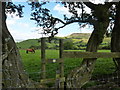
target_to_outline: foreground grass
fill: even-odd
[[[41,54],[40,50],[36,50],[36,53],[34,54],[32,53],[26,54],[24,50],[20,50],[20,52],[22,59],[24,67],[24,68],[28,74],[30,78],[36,81],[39,81],[41,77],[40,78],[41,74]],[[115,67],[113,62],[112,59],[108,58],[100,58],[98,59],[97,59],[95,68],[93,73],[93,77],[97,76],[98,75],[109,74],[113,72],[114,70],[115,72]],[[80,58],[65,58],[64,60],[65,76],[67,76],[71,70],[75,68],[76,67],[80,66],[80,65],[82,61],[82,59]],[[48,64],[46,65],[47,69],[46,74],[47,74],[47,78],[54,78],[55,76],[56,70],[59,65],[57,64],[51,63],[53,64]],[[59,58],[59,51],[57,50],[46,50],[46,57],[49,58]],[[98,52],[111,52],[108,50],[101,50]],[[71,51],[73,50],[68,50]]]

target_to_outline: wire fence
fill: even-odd
[[[92,88],[96,89],[101,88],[107,89],[106,88],[108,89],[115,88],[120,88],[120,72],[116,71],[117,72],[114,72],[117,69],[113,68],[112,67],[112,72],[108,74],[100,74],[99,76],[99,72],[97,75],[97,73],[92,75],[92,77],[89,82],[82,87],[82,89],[94,89]],[[55,87],[56,83],[57,79],[58,81],[59,74],[58,69],[60,69],[59,65],[61,64],[56,63],[52,63],[53,67],[54,66],[53,70],[49,65],[45,67],[43,71],[42,68],[39,68],[41,69],[36,71],[33,69],[30,71],[24,70],[26,71],[20,74],[25,74],[29,76],[30,78],[31,79],[38,82],[41,82],[41,79],[43,79],[42,75],[46,73],[46,75],[45,79],[54,78],[55,78],[55,82],[53,83],[54,82],[50,83],[48,83],[46,84],[50,87]],[[79,66],[79,64],[77,65],[71,66],[73,65],[69,65],[64,62],[61,63],[65,63],[63,64],[65,65],[60,67],[64,67],[64,76],[62,77],[65,77],[66,80],[68,74],[69,74],[71,70]],[[10,77],[6,78],[8,79],[2,79],[5,81],[10,81],[11,83],[15,81],[17,81],[19,84],[20,80],[19,78],[14,78],[14,79]],[[20,71],[18,71],[5,69],[3,69],[1,70],[0,71],[7,73],[8,72],[13,72],[15,73]],[[103,64],[104,63],[100,63],[99,66],[102,66]],[[45,59],[44,55],[41,59]],[[41,61],[41,63],[42,63],[46,65],[46,64]],[[65,83],[64,86],[65,87],[67,87]],[[76,62],[74,61],[72,62],[70,63],[72,63]],[[111,64],[114,65],[114,62]],[[42,64],[41,65],[40,67],[42,67]],[[111,69],[107,69],[110,70],[111,70]],[[53,60],[51,61],[53,62]],[[72,79],[71,77],[70,79]],[[61,59],[61,56],[60,57]]]
[[[91,79],[87,84],[82,87],[84,89],[88,89],[88,90],[92,88],[109,88],[107,89],[114,88],[119,88],[120,86],[120,79],[119,75],[120,77],[119,73],[120,74],[117,70],[117,72],[113,72],[108,74],[102,74],[104,75],[100,74],[102,75],[96,74],[95,76],[93,75]],[[44,72],[40,70],[37,72],[33,70],[34,71],[28,72],[26,71],[22,74],[27,74],[31,79],[35,81],[40,82],[41,78],[41,74]],[[54,71],[54,75],[50,78],[56,78],[56,71],[57,69],[58,67],[57,64],[55,68],[57,68],[55,69],[49,69],[49,65],[47,68],[48,68],[46,72],[48,75],[48,72],[50,72],[49,75],[53,73]],[[65,72],[64,70],[65,73],[67,71],[68,73],[64,76],[66,77],[69,73],[67,70],[68,68],[73,69],[71,68],[75,68],[75,66],[69,66],[64,64],[65,70],[64,68]],[[11,79],[13,78],[7,77],[9,78],[3,80],[7,81],[5,80],[12,82],[16,81],[19,82],[19,79],[17,78]],[[5,69],[4,70],[0,70],[0,71],[5,72],[9,72],[7,71],[11,72],[14,72],[15,73],[20,71],[9,70]],[[51,87],[55,85],[55,83],[51,84],[49,86]],[[49,76],[46,77],[49,79]],[[114,71],[116,70],[114,67]],[[63,86],[67,87],[66,85]],[[102,67],[102,62],[101,65]]]

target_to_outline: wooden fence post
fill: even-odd
[[[64,77],[64,67],[63,54],[64,47],[63,44],[63,39],[60,39],[59,42],[59,58],[63,61],[61,62],[60,63],[60,78]],[[64,82],[60,82],[60,88],[64,88]]]
[[[46,47],[45,42],[45,38],[41,38],[41,63],[42,61],[41,65],[42,63],[41,67],[42,75],[41,74],[43,80],[44,79],[46,78],[46,67],[45,54],[45,49]]]

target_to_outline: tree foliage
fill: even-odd
[[[69,40],[64,41],[64,48],[65,50],[69,50],[74,49],[74,44],[72,40],[71,39],[67,39]]]
[[[89,21],[90,21],[92,17],[91,15],[86,13],[84,10],[84,8],[85,8],[81,2],[75,2],[77,3],[71,2],[66,2],[68,3],[63,2],[61,3],[65,6],[63,7],[69,8],[69,12],[73,15],[70,17],[65,16],[67,15],[63,15],[64,20],[63,20],[59,18],[54,17],[51,13],[50,15],[50,11],[49,9],[44,7],[45,3],[46,4],[50,2],[45,2],[41,3],[37,2],[33,2],[29,4],[32,6],[33,13],[32,14],[31,13],[32,17],[31,19],[36,21],[38,26],[42,27],[44,31],[44,34],[50,34],[51,37],[55,37],[53,36],[57,34],[59,29],[64,27],[69,24],[76,22],[80,23],[78,24],[81,25],[80,21],[81,22],[90,23]],[[77,8],[82,9],[82,13],[80,14],[79,15],[77,9],[79,9]],[[62,25],[58,27],[56,26],[59,24],[61,23]]]
[[[35,2],[29,3],[32,7],[32,17],[31,19],[36,21],[38,26],[42,27],[44,31],[45,34],[50,34],[51,38],[52,37],[57,34],[59,29],[64,27],[69,24],[76,22],[78,22],[79,25],[81,25],[81,23],[88,23],[93,25],[94,26],[94,30],[88,42],[86,51],[92,52],[96,52],[98,48],[104,37],[104,35],[111,19],[111,18],[114,19],[114,11],[111,9],[110,11],[110,7],[115,3],[109,3],[105,2],[105,4],[99,4],[97,5],[92,3],[88,1],[89,2],[62,2],[63,5],[68,8],[70,13],[72,13],[72,16],[70,17],[65,16],[67,15],[63,15],[64,19],[65,20],[60,19],[55,17],[51,14],[49,9],[43,7],[46,3],[50,3],[48,2],[44,2],[38,3],[40,2]],[[26,87],[29,87],[30,86],[29,81],[29,79],[25,77],[26,76],[19,74],[24,71],[23,70],[21,67],[20,58],[18,51],[12,38],[10,42],[7,42],[6,38],[8,39],[9,36],[11,36],[7,29],[5,21],[5,13],[2,14],[4,14],[3,17],[4,22],[3,24],[4,26],[2,30],[3,30],[3,52],[4,50],[3,56],[4,54],[8,55],[3,60],[3,68],[6,69],[11,66],[10,65],[10,63],[4,63],[4,61],[8,61],[12,63],[14,67],[8,69],[9,73],[8,71],[7,73],[3,71],[4,77],[4,79],[7,79],[7,76],[11,78],[18,78],[22,83],[17,82],[17,84],[14,82],[9,85],[4,81],[3,80],[5,87],[12,87],[10,86],[17,87],[18,85],[22,87],[28,86]],[[72,88],[79,87],[79,88],[87,82],[91,78],[91,74],[95,65],[95,63],[96,59],[83,59],[81,66],[72,70],[66,80],[67,86],[67,87]],[[23,6],[19,5],[17,6],[12,3],[7,3],[6,8],[6,12],[9,13],[14,13],[18,12],[18,16],[22,17],[23,12],[22,11]],[[91,8],[92,13],[88,14],[84,11],[84,4],[90,8]],[[9,70],[13,68],[18,71],[20,71],[16,73],[17,74],[16,77],[15,77],[15,73],[11,72],[11,70]],[[79,15],[77,12],[77,8],[80,9],[82,9],[82,14]],[[59,27],[57,27],[57,23],[58,25],[59,23],[63,24]],[[32,83],[31,84],[34,88],[34,84]],[[12,52],[14,49],[14,53]],[[23,83],[24,81],[24,85],[22,85]],[[12,47],[15,46],[14,48]],[[16,64],[17,62],[17,66]]]
[[[101,17],[105,17],[105,15],[99,12],[104,11],[106,12],[104,7],[109,8],[110,8],[109,12],[109,17],[113,19],[114,19],[114,17],[115,11],[114,13],[115,8],[111,7],[113,3],[111,3],[105,2],[105,5],[99,4],[97,5],[90,2],[84,2],[80,1],[82,2],[57,2],[55,3],[60,3],[62,5],[66,8],[68,8],[69,12],[73,15],[70,16],[64,15],[63,16],[64,19],[53,17],[55,16],[51,14],[49,9],[43,6],[50,2],[33,2],[28,4],[31,5],[33,13],[32,14],[31,13],[32,17],[31,19],[36,21],[38,26],[42,27],[43,29],[44,34],[47,34],[51,37],[53,37],[57,34],[59,29],[65,27],[65,26],[70,24],[76,22],[82,27],[85,27],[87,24],[94,25],[98,19],[99,20],[104,21]],[[85,5],[89,7],[90,9],[91,7],[91,13],[87,13],[85,10]],[[62,25],[58,27],[57,25],[61,23]],[[78,10],[81,10],[81,12],[79,15]],[[99,9],[97,12],[98,7]],[[97,17],[99,16],[100,14],[100,17]],[[112,19],[108,19],[110,20]],[[83,23],[85,24],[82,24]]]
[[[23,17],[22,14],[23,16],[23,11],[22,10],[24,6],[20,4],[16,5],[11,2],[7,2],[9,3],[6,3],[6,11],[5,12],[10,14],[14,13],[12,14],[16,14],[16,16]]]

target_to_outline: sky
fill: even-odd
[[[12,1],[16,4],[21,4],[25,6],[23,9],[24,14],[22,15],[25,17],[21,18],[20,18],[16,16],[13,14],[7,14],[7,21],[6,19],[7,26],[15,41],[18,42],[24,40],[30,39],[34,39],[44,37],[44,35],[40,33],[42,32],[40,31],[36,31],[41,27],[37,27],[35,23],[35,21],[31,20],[30,19],[31,10],[30,5],[27,4],[29,3],[24,2],[20,2]],[[61,29],[59,29],[59,31],[57,35],[55,36],[63,37],[69,35],[73,33],[91,33],[93,30],[93,28],[88,25],[87,24],[86,28],[80,28],[78,24],[76,23],[72,24],[71,24]],[[52,2],[48,4],[45,7],[49,8],[51,11],[51,12],[53,15],[54,16],[58,18],[62,18],[64,16],[61,14],[65,14],[69,16],[71,15],[68,11],[68,9],[64,7],[59,3]],[[88,8],[84,9],[89,13],[90,13],[90,9]],[[79,13],[82,11],[78,11]]]

